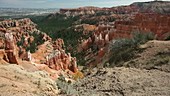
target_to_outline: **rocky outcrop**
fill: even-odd
[[[26,19],[12,20],[5,20],[0,22],[0,26],[1,30],[0,31],[3,31],[3,28],[5,30],[6,29],[10,29],[11,31],[18,32],[33,32],[37,30],[36,28],[36,24],[35,24],[28,18],[24,18]]]
[[[21,50],[20,51],[18,47],[19,47],[21,46],[17,46],[18,42],[22,42],[22,44],[19,44],[25,47],[26,48],[28,45],[28,43],[33,42],[34,37],[32,37],[28,34],[30,33],[34,33],[33,32],[37,31],[36,26],[37,25],[33,23],[29,18],[24,18],[26,19],[12,20],[5,20],[0,22],[0,30],[1,38],[4,38],[0,40],[4,43],[5,46],[2,46],[2,49],[4,49],[7,55],[7,59],[4,59],[8,62],[11,63],[18,64],[18,60],[16,60],[20,58],[18,57],[23,57],[19,55],[23,55],[20,53],[23,53],[25,49]],[[31,42],[28,42],[29,41]]]
[[[29,19],[22,19],[20,20],[8,20],[0,22],[1,26],[0,31],[0,69],[1,75],[0,77],[1,81],[0,86],[1,84],[1,95],[6,96],[15,95],[19,96],[28,95],[43,96],[48,95],[53,96],[58,95],[60,91],[58,89],[55,80],[61,75],[63,75],[67,81],[74,81],[71,79],[66,78],[66,75],[71,74],[73,75],[74,73],[78,72],[78,68],[77,64],[76,59],[75,57],[71,57],[70,53],[67,54],[64,50],[64,43],[63,39],[57,39],[56,41],[52,41],[52,40],[47,34],[43,33],[42,33],[35,28],[35,24]],[[29,50],[25,50],[33,43],[39,46],[35,47],[38,48],[33,55]],[[43,43],[41,42],[36,42],[38,37],[39,41],[44,41]],[[33,48],[35,48],[34,45]],[[6,65],[1,65],[4,64]],[[19,65],[14,65],[17,64]],[[5,89],[7,88],[8,90]]]
[[[130,5],[126,6],[121,6],[109,8],[105,8],[91,7],[83,7],[71,9],[60,9],[60,13],[62,14],[66,14],[68,16],[86,15],[89,15],[94,14],[98,12],[100,13],[101,12],[108,14],[108,13],[123,14],[127,14],[142,13],[140,12],[145,13],[153,13],[168,14],[170,13],[170,9],[169,5],[170,7],[170,2],[168,1],[152,1],[148,2],[136,2]]]
[[[149,13],[147,14],[136,14],[132,20],[126,20],[116,21],[115,24],[115,32],[113,32],[112,36],[116,38],[129,37],[131,33],[136,31],[145,32],[150,32],[155,34],[157,36],[154,38],[163,40],[166,39],[169,35],[170,37],[170,31],[169,33],[170,27],[169,29],[170,23],[170,19],[169,15],[153,14],[154,13],[149,14]]]
[[[135,6],[119,6],[117,7],[111,7],[113,8],[109,10],[112,10],[110,11],[116,14],[133,14],[139,12],[139,9]]]
[[[133,6],[137,8],[139,12],[146,13],[146,12],[151,13],[151,12],[154,13],[165,14],[169,14],[170,13],[170,9],[169,5],[170,7],[170,2],[168,1],[153,1],[149,2],[136,2],[130,5],[131,6]]]
[[[66,54],[63,50],[62,52],[60,51],[55,51],[57,52],[53,53],[53,55],[51,54],[46,58],[48,58],[46,62],[46,66],[47,65],[51,68],[57,70],[69,70],[73,72],[74,73],[76,73],[78,71],[76,58],[71,57],[70,53]]]
[[[168,14],[170,13],[169,9],[170,11],[170,2],[168,1],[151,1],[147,2],[136,2],[128,6],[122,6],[114,7],[110,10],[114,13],[119,14],[127,14],[142,13],[155,13],[164,14]]]
[[[5,33],[5,51],[7,55],[7,59],[8,58],[6,61],[13,64],[18,64],[17,57],[15,56],[18,56],[14,54],[17,54],[16,51],[15,47],[14,42],[13,34],[7,31],[7,33]]]
[[[89,33],[94,31],[97,30],[97,26],[95,25],[86,24],[82,24],[80,25],[76,25],[74,29],[76,29],[74,31],[78,32],[82,32],[83,30],[83,35],[85,35],[89,34]]]
[[[60,13],[63,14],[67,14],[65,15],[70,16],[83,15],[90,15],[94,14],[99,11],[105,11],[109,10],[109,8],[105,8],[93,7],[79,7],[81,8],[69,9],[60,9]]]
[[[6,55],[5,50],[1,49],[0,50],[0,64],[8,64],[7,59],[8,61],[7,53]]]
[[[45,64],[50,68],[58,71],[61,70],[67,70],[71,72],[69,73],[76,73],[78,71],[77,62],[75,57],[71,57],[71,54],[70,53],[66,53],[64,49],[64,43],[63,39],[60,38],[55,41],[52,41],[51,43],[51,37],[50,39],[47,35],[48,38],[45,39],[49,39],[45,43],[39,46],[38,45],[38,50],[34,53],[33,53],[31,57],[33,59],[30,61],[40,64]]]
[[[72,73],[76,73],[78,71],[77,62],[75,57],[72,57],[70,53],[66,53],[64,49],[63,50],[64,44],[64,43],[62,39],[57,39],[55,42],[51,43],[50,42],[46,42],[38,47],[38,50],[34,53],[32,55],[32,62],[38,63],[45,64],[50,68],[58,71],[61,70],[68,70]]]
[[[1,58],[7,62],[11,64],[20,64],[24,61],[21,60],[25,60],[33,64],[36,64],[36,65],[39,69],[40,68],[39,70],[44,70],[45,68],[46,72],[47,72],[51,74],[51,71],[48,70],[53,70],[53,69],[57,71],[62,70],[67,70],[71,71],[68,73],[74,73],[78,71],[77,65],[76,58],[71,57],[71,54],[69,53],[67,54],[63,48],[64,48],[64,43],[63,39],[60,39],[60,38],[55,41],[52,41],[52,40],[47,34],[43,33],[36,29],[36,24],[35,24],[28,18],[24,18],[26,19],[12,20],[7,20],[0,22],[0,35],[1,37],[0,46],[5,53],[4,54],[3,53]],[[32,54],[30,50],[32,49],[30,48],[35,48],[35,53]],[[46,64],[46,66],[41,66],[37,65],[38,64]],[[51,78],[57,79],[56,78],[59,76],[57,76],[54,78],[55,76]]]
[[[148,13],[137,13],[139,14],[131,15],[127,15],[127,17],[126,18],[118,19],[115,22],[106,24],[98,25],[96,29],[89,38],[85,40],[81,40],[81,42],[78,47],[78,52],[86,51],[86,57],[85,55],[87,61],[86,64],[89,65],[93,64],[93,65],[101,63],[103,61],[102,58],[109,53],[107,53],[108,49],[109,42],[114,39],[125,38],[130,38],[136,33],[134,32],[149,33],[147,34],[153,33],[154,39],[164,40],[168,38],[170,35],[170,27],[169,29],[170,20],[169,15],[162,14]],[[104,48],[104,51],[101,51],[106,55],[99,55],[101,52],[99,51],[103,50]]]

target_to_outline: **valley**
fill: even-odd
[[[1,70],[0,78],[3,83],[0,83],[0,95],[5,96],[17,95],[18,96],[25,96],[29,95],[36,96],[169,96],[170,94],[170,40],[170,1],[149,1],[147,2],[135,2],[129,5],[107,8],[103,8],[90,6],[75,8],[62,8],[59,10],[55,9],[47,10],[40,10],[39,12],[27,10],[28,15],[22,13],[23,15],[14,12],[15,15],[6,14],[7,11],[0,11],[3,13],[0,17],[0,72]],[[7,88],[9,92],[3,91]],[[21,87],[23,86],[27,86],[27,88]]]

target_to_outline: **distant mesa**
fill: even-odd
[[[150,12],[154,13],[169,14],[170,12],[170,1],[166,1],[156,0],[155,1],[145,2],[137,2],[130,4],[132,5],[126,6],[121,6],[109,8],[102,8],[90,6],[86,7],[82,7],[70,9],[60,9],[60,13],[65,14],[68,16],[73,16],[87,14],[93,14],[97,12],[105,11],[113,13],[128,14],[140,12],[147,13],[152,13]]]

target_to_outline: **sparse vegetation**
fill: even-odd
[[[57,85],[60,90],[60,94],[64,94],[74,96],[78,94],[78,92],[73,88],[73,84],[69,83],[71,82],[67,82],[66,83],[65,78],[66,77],[60,76],[56,82]]]
[[[169,36],[164,40],[170,40],[170,36]]]
[[[46,41],[42,40],[43,36],[43,34],[41,32],[37,34],[37,32],[33,32],[32,34],[29,34],[34,37],[34,41],[31,43],[29,44],[31,45],[26,48],[26,51],[30,50],[31,53],[33,53],[37,50],[37,46],[42,44]]]
[[[87,24],[94,25],[98,24],[99,21],[97,20],[87,19],[85,19],[80,22],[83,24]]]
[[[139,52],[142,50],[139,50],[138,46],[141,44],[145,43],[149,40],[150,40],[154,39],[154,35],[151,33],[147,33],[135,32],[133,38],[129,39],[124,39],[114,40],[110,45],[111,55],[109,61],[110,66],[122,66],[123,62],[127,61],[136,57],[133,57],[136,55],[133,55],[137,52]]]
[[[22,36],[20,41],[18,43],[17,41],[17,46],[23,46],[24,42],[24,36]]]
[[[72,54],[72,56],[76,57],[79,65],[85,65],[86,60],[82,60],[82,59],[85,55],[85,53],[83,52],[78,53],[77,51],[77,47],[79,43],[80,38],[82,37],[82,39],[86,39],[90,37],[92,35],[93,32],[89,32],[90,34],[83,35],[82,29],[80,32],[75,31],[74,25],[81,24],[90,24],[95,25],[99,23],[101,21],[98,19],[92,17],[99,17],[103,15],[110,15],[110,13],[108,13],[101,11],[96,14],[92,15],[86,15],[85,17],[82,15],[72,17],[74,16],[71,16],[67,17],[66,15],[60,14],[58,13],[49,15],[46,17],[41,16],[41,17],[38,18],[32,17],[32,21],[36,23],[38,26],[39,30],[43,31],[44,32],[48,35],[54,40],[59,39],[57,38],[62,38],[66,44],[64,45],[68,47],[65,47],[66,52],[68,52]],[[106,18],[107,19],[106,22],[111,22],[115,20],[116,19],[112,17]]]
[[[73,75],[73,79],[76,80],[84,78],[84,74],[81,72],[79,71],[74,74]]]
[[[158,68],[159,69],[158,67],[165,65],[169,63],[170,63],[170,52],[160,52],[154,56],[155,57],[146,63],[151,66],[147,66],[146,69],[149,69],[147,70],[152,69]],[[165,70],[164,69],[164,71],[165,71]]]
[[[43,44],[44,42],[44,40],[42,40],[43,36],[42,32],[36,33],[38,32],[32,32],[34,33],[29,33],[29,35],[34,37],[34,41],[32,42],[33,43],[29,42],[29,46],[23,46],[25,41],[24,38],[25,40],[24,36],[22,36],[20,41],[18,43],[17,41],[17,46],[21,46],[26,49],[26,51],[30,50],[31,53],[33,53],[37,50],[37,46]]]
[[[70,46],[74,49],[78,42],[78,37],[79,39],[82,34],[82,32],[75,32],[73,28],[70,27],[74,24],[73,23],[79,18],[77,17],[66,17],[65,15],[59,14],[53,14],[55,15],[50,15],[46,17],[41,17],[41,19],[32,18],[33,21],[37,24],[39,29],[44,32],[48,35],[54,40],[59,39],[57,38],[62,38],[64,41],[66,46]]]
[[[39,30],[40,30],[46,33],[54,40],[55,40],[57,39],[59,35],[56,35],[60,32],[62,32],[69,27],[71,27],[74,22],[77,21],[78,18],[76,17],[66,17],[65,15],[58,14],[54,15],[50,15],[46,17],[43,18],[42,16],[41,19],[32,18],[33,22],[35,22],[38,26]]]

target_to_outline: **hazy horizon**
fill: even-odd
[[[134,2],[140,2],[153,1],[155,0],[125,0],[127,1],[123,0],[104,0],[106,1],[100,0],[92,0],[94,1],[86,0],[0,0],[0,7],[3,8],[74,8],[84,6],[88,6],[105,7],[111,7],[123,5],[128,5]],[[170,0],[161,0],[164,1],[170,1]]]

